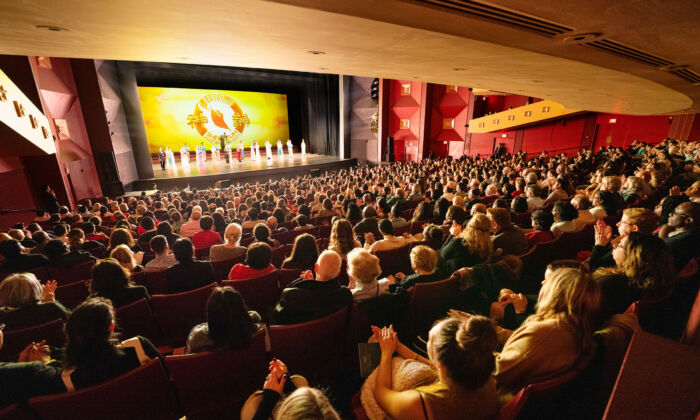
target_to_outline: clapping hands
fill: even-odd
[[[41,303],[55,302],[55,291],[57,287],[57,282],[54,280],[50,280],[45,283],[42,287],[42,292]]]
[[[267,376],[264,384],[262,389],[270,389],[282,395],[284,387],[286,381],[288,377],[287,368],[285,364],[281,361],[277,359],[273,359],[269,365],[269,370],[270,372]]]
[[[46,343],[46,340],[42,340],[40,343],[33,342],[22,351],[19,356],[18,362],[28,362],[37,361],[41,362],[45,364],[49,362],[51,352],[49,347]]]
[[[371,326],[374,337],[379,344],[381,350],[382,356],[386,356],[391,357],[397,349],[398,341],[398,337],[397,333],[393,329],[393,324],[388,327],[380,328],[375,326]]]

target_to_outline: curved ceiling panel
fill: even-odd
[[[696,105],[684,90],[622,68],[610,68],[603,62],[588,64],[561,51],[543,50],[535,37],[550,38],[441,10],[415,2],[357,0],[350,2],[293,1],[301,7],[281,3],[246,0],[231,2],[222,0],[194,3],[181,0],[145,2],[141,1],[99,2],[84,0],[65,0],[56,8],[53,3],[4,2],[0,7],[0,53],[122,60],[176,62],[303,71],[405,79],[491,89],[553,100],[573,109],[632,114],[661,114],[693,109]],[[510,34],[520,34],[518,45],[500,38]],[[595,54],[606,54],[591,48],[581,47]],[[55,32],[52,27],[68,29]],[[577,26],[565,25],[564,31]]]

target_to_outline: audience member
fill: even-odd
[[[166,269],[165,274],[166,286],[169,293],[177,293],[191,290],[217,282],[210,262],[202,261],[194,261],[194,248],[191,241],[186,238],[177,239],[173,247],[173,253],[178,263]]]
[[[176,264],[177,260],[173,254],[169,253],[170,249],[166,237],[162,235],[156,235],[151,239],[149,244],[151,249],[154,253],[155,257],[145,265],[144,269],[147,273],[152,272],[161,272]]]
[[[315,239],[312,235],[304,233],[296,237],[290,256],[284,260],[280,268],[283,269],[289,269],[312,270],[319,255],[319,250]]]
[[[56,281],[49,281],[41,285],[34,274],[28,273],[19,273],[10,275],[0,283],[0,323],[4,324],[8,330],[22,329],[45,323],[53,320],[65,317],[71,312],[55,300]]]
[[[263,276],[273,272],[277,269],[271,264],[272,250],[268,244],[260,242],[255,242],[248,246],[246,255],[245,264],[237,264],[231,268],[228,277],[229,280],[244,280]]]
[[[145,287],[134,285],[130,279],[130,272],[126,269],[116,260],[112,258],[109,258],[98,261],[92,269],[91,279],[89,283],[90,293],[91,297],[101,297],[110,300],[113,306],[117,308],[144,298],[149,301],[150,297]]]
[[[494,249],[502,249],[504,255],[521,255],[528,251],[530,247],[529,243],[522,229],[512,224],[509,211],[504,209],[497,209],[491,208],[487,210],[487,214],[492,223],[491,229],[494,234],[492,240]]]
[[[225,243],[218,245],[213,245],[210,250],[210,261],[217,261],[226,260],[238,257],[246,253],[246,248],[240,246],[240,241],[242,234],[242,229],[240,225],[236,223],[230,223],[227,227],[224,234]]]
[[[203,249],[210,248],[211,246],[220,244],[223,242],[219,234],[213,230],[213,218],[210,216],[204,216],[199,219],[201,231],[197,232],[192,235],[192,243],[196,249]]]

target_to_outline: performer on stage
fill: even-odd
[[[276,146],[277,148],[277,154],[280,160],[283,160],[284,151],[283,150],[283,145],[280,139],[278,139],[277,142]]]
[[[220,159],[220,153],[219,144],[215,143],[212,143],[211,149],[212,151],[212,159],[216,161],[219,161]]]
[[[232,147],[231,143],[226,143],[224,147],[225,159],[227,164],[229,164],[232,160]]]
[[[257,142],[255,141],[253,141],[250,146],[251,155],[251,159],[254,163],[257,159],[257,155],[256,157],[257,149]]]
[[[166,156],[162,148],[159,148],[158,156],[160,164],[162,170],[165,170]]]
[[[165,152],[167,160],[168,167],[173,168],[175,168],[175,161],[174,154],[171,148],[167,147]]]
[[[199,153],[200,160],[200,164],[204,164],[206,161],[206,147],[203,142],[200,142]]]
[[[239,163],[242,161],[243,153],[243,145],[240,141],[236,148],[236,151],[237,159]]]
[[[290,139],[288,139],[287,144],[288,151],[289,155],[289,158],[293,160],[294,159],[293,152],[293,145]]]
[[[266,156],[268,160],[271,160],[272,158],[271,144],[269,140],[266,140],[265,144],[266,150]]]
[[[306,148],[304,139],[302,137],[300,148],[301,146],[301,158],[304,159],[306,158]]]
[[[181,163],[184,167],[184,165],[189,165],[189,148],[186,143],[181,147],[180,151],[181,159]]]
[[[260,147],[256,140],[255,144],[256,154],[256,161],[259,162],[261,161]]]

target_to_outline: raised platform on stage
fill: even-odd
[[[252,183],[259,181],[309,174],[316,170],[322,171],[333,170],[351,167],[357,163],[357,159],[342,159],[332,156],[313,154],[307,154],[303,160],[300,154],[295,153],[293,161],[286,155],[281,160],[276,154],[270,161],[264,157],[259,161],[252,161],[249,156],[240,163],[235,159],[227,164],[223,157],[218,161],[209,158],[202,164],[193,159],[189,163],[184,165],[177,159],[176,164],[162,170],[157,160],[153,162],[154,178],[134,181],[130,186],[129,190],[146,190],[151,189],[156,185],[158,189],[165,190],[189,186],[200,188],[211,186],[216,182],[221,181],[225,186],[231,183]]]

